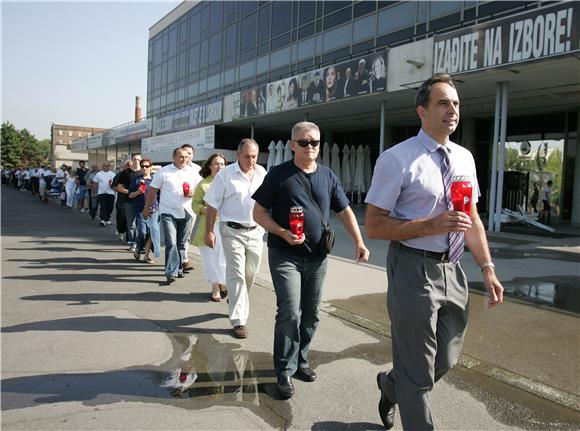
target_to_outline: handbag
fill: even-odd
[[[334,230],[329,224],[325,223],[321,210],[318,204],[314,198],[312,194],[311,188],[309,183],[303,173],[300,170],[297,174],[297,179],[300,183],[308,195],[311,201],[319,214],[321,220],[322,230],[322,234],[318,247],[319,251],[322,255],[326,255],[330,253],[334,245],[336,235]]]

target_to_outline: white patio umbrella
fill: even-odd
[[[282,164],[284,160],[284,146],[283,141],[279,140],[276,146],[276,155],[274,165],[276,166]]]
[[[356,162],[354,182],[353,192],[357,192],[357,204],[361,204],[361,193],[365,193],[364,186],[364,150],[362,145],[359,145],[356,151]]]
[[[340,154],[340,150],[337,144],[335,143],[334,143],[331,150],[331,170],[336,174],[339,179],[341,178],[341,171]]]
[[[285,145],[284,156],[284,162],[288,161],[293,159],[293,152],[291,148],[291,141],[289,140],[288,139]]]
[[[370,187],[371,180],[372,176],[371,153],[370,147],[368,145],[364,145],[364,169],[365,189],[365,193],[367,192]]]
[[[350,147],[350,154],[349,161],[351,174],[352,188],[353,193],[354,191],[354,185],[356,170],[356,148],[353,144]]]
[[[268,171],[274,166],[276,154],[276,144],[274,140],[272,140],[268,146],[269,154],[267,162],[267,171]]]
[[[322,163],[323,165],[328,167],[329,168],[331,167],[330,152],[330,147],[328,143],[326,142],[325,141],[323,148]]]
[[[352,192],[352,178],[351,173],[349,156],[350,152],[348,145],[344,145],[343,150],[342,162],[341,169],[341,182],[345,192]]]

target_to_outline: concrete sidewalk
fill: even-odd
[[[264,261],[260,278],[251,293],[250,337],[245,340],[232,339],[225,302],[209,303],[210,287],[203,279],[199,257],[192,255],[196,270],[169,287],[164,285],[161,260],[156,265],[136,264],[128,251],[113,235],[114,229],[93,224],[87,216],[2,187],[2,429],[265,429],[362,430],[383,429],[377,411],[376,372],[390,367],[390,342],[386,323],[384,271],[377,265],[357,265],[348,261],[349,243],[339,243],[330,263],[324,311],[310,357],[320,379],[315,383],[296,382],[296,395],[289,401],[278,400],[271,360],[275,298]],[[492,378],[481,368],[457,367],[433,390],[432,399],[435,422],[439,429],[576,429],[580,423],[579,412]],[[497,325],[502,314],[494,313],[473,313],[467,350],[486,345],[485,332],[473,330],[479,320],[484,329],[488,314],[494,326],[513,325],[513,321]],[[570,317],[574,316],[514,302],[519,308],[503,312],[508,319],[512,314],[528,315],[528,310]],[[496,353],[510,350],[513,356],[520,354],[512,348],[489,345]],[[579,345],[568,339],[567,351]]]

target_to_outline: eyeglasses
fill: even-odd
[[[142,168],[149,168],[152,166],[150,165],[141,165]]]
[[[317,147],[320,143],[320,141],[318,141],[299,140],[294,141],[301,147],[306,147],[309,145],[311,145],[313,147]]]

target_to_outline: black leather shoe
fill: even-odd
[[[292,397],[294,394],[294,387],[292,383],[291,378],[288,376],[283,376],[279,378],[278,377],[277,385],[280,396],[284,399],[288,399]]]
[[[177,279],[173,276],[169,276],[168,278],[167,276],[167,284],[171,284],[175,282],[176,280]]]
[[[182,273],[178,273],[177,278],[183,278],[186,276]]]
[[[317,379],[317,375],[316,374],[309,366],[310,365],[302,365],[304,366],[299,366],[296,372],[293,377],[305,382],[313,382]]]
[[[378,408],[380,417],[384,425],[385,429],[389,430],[394,426],[395,408],[396,404],[390,401],[383,390],[381,386],[381,382],[380,378],[381,374],[380,372],[377,376],[377,384],[380,391],[381,395]]]

